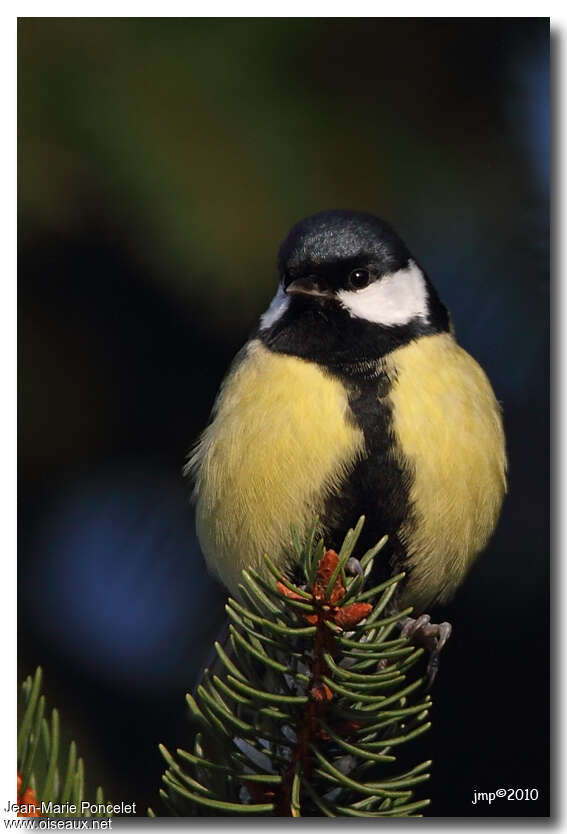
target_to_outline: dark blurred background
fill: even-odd
[[[223,592],[207,577],[197,544],[181,465],[208,414],[224,370],[275,292],[277,247],[293,222],[315,211],[330,208],[366,209],[392,222],[429,273],[452,312],[459,340],[485,367],[504,408],[510,458],[510,491],[496,536],[451,606],[433,613],[455,625],[434,692],[433,731],[421,742],[424,754],[435,759],[430,816],[539,816],[548,812],[548,566],[548,348],[549,32],[548,19],[27,19],[19,21],[19,678],[43,664],[48,701],[61,709],[64,728],[78,740],[90,785],[101,783],[111,798],[161,808],[156,798],[163,766],[156,745],[187,746],[190,734],[184,702],[222,618]],[[471,806],[473,791],[535,786],[541,800]]]

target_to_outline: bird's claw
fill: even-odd
[[[350,576],[359,576],[363,577],[364,573],[363,569],[359,560],[354,557],[350,557],[347,561],[345,565],[345,573]]]
[[[443,622],[439,624],[431,623],[429,615],[423,614],[415,619],[408,617],[401,621],[401,636],[410,639],[415,645],[425,647],[430,653],[427,669],[426,691],[430,689],[438,671],[440,653],[452,634],[452,625],[448,622]]]

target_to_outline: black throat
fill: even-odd
[[[334,373],[357,376],[365,369],[396,349],[423,336],[449,330],[449,314],[425,276],[428,287],[428,319],[417,317],[402,325],[387,326],[354,317],[336,301],[305,296],[291,297],[288,308],[270,327],[259,331],[255,335],[271,350],[312,361]]]

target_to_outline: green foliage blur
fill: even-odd
[[[154,279],[202,309],[215,308],[215,326],[234,328],[243,302],[255,311],[268,299],[274,283],[275,252],[286,230],[300,217],[331,206],[372,210],[390,220],[404,235],[427,223],[433,212],[444,219],[434,227],[440,244],[451,227],[451,215],[491,215],[492,222],[501,224],[518,199],[514,151],[506,143],[493,85],[507,85],[513,98],[514,81],[507,69],[483,65],[483,36],[515,43],[523,37],[521,22],[494,22],[483,32],[483,22],[393,20],[251,19],[25,19],[19,23],[19,204],[23,235],[35,223],[58,235],[74,235],[88,230],[93,214],[105,214],[136,257],[151,266]],[[501,195],[496,207],[488,197],[497,187]]]

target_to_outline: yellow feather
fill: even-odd
[[[339,489],[364,451],[364,434],[352,423],[345,386],[314,363],[269,351],[258,340],[251,342],[223,384],[216,402],[212,421],[195,448],[187,467],[196,476],[197,532],[208,565],[235,595],[242,568],[250,566],[264,572],[263,554],[267,552],[282,568],[291,552],[290,523],[296,523],[302,536],[330,494]],[[471,564],[493,532],[506,488],[506,457],[500,410],[488,379],[474,359],[457,345],[450,333],[424,337],[392,352],[384,360],[385,369],[393,381],[390,399],[392,410],[392,454],[411,470],[410,515],[398,533],[408,552],[409,579],[401,602],[422,610],[434,601],[446,601],[462,581]]]
[[[393,352],[386,360],[394,381],[390,396],[393,409],[393,427],[398,455],[408,460],[414,474],[410,494],[414,518],[401,527],[400,538],[408,549],[410,574],[402,604],[413,604],[418,612],[435,601],[446,601],[462,581],[476,555],[484,548],[496,525],[506,487],[506,456],[500,409],[485,373],[472,357],[456,344],[451,334],[439,334],[421,338]]]
[[[287,553],[291,555],[290,522],[296,523],[302,536],[317,513],[322,511],[324,502],[353,468],[364,447],[363,433],[349,420],[347,394],[343,385],[312,362],[268,350],[256,339],[247,346],[244,358],[237,363],[221,388],[215,407],[213,420],[202,436],[188,464],[188,469],[196,473],[197,531],[208,566],[235,595],[242,568],[250,566],[264,572],[263,554],[267,553],[283,567]]]

